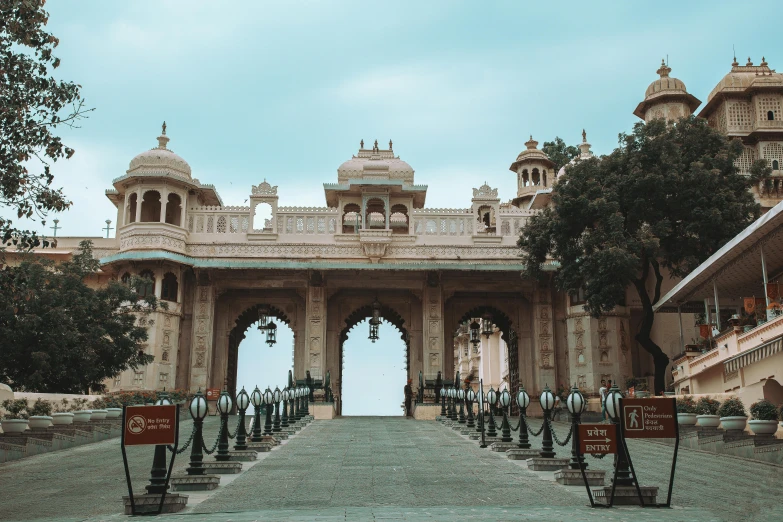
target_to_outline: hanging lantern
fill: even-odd
[[[375,341],[379,339],[379,324],[377,323],[373,323],[372,318],[370,321],[370,326],[369,339],[374,343]]]
[[[372,317],[371,322],[375,324],[380,324],[380,304],[376,299],[372,304]]]
[[[470,325],[469,329],[470,333],[470,341],[473,345],[475,349],[480,343],[480,330],[479,332],[480,326],[477,321],[473,320]]]
[[[482,332],[485,337],[489,338],[494,332],[491,314],[485,313],[482,318]]]
[[[267,337],[266,342],[270,347],[276,343],[276,331],[277,327],[275,323],[271,321],[269,321],[266,328],[266,335]]]
[[[263,333],[265,330],[269,321],[267,312],[266,308],[262,307],[258,309],[258,330]]]

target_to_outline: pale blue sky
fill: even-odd
[[[55,54],[63,60],[56,77],[80,82],[88,106],[97,108],[78,130],[62,131],[67,144],[77,149],[73,159],[54,168],[56,186],[63,186],[75,207],[60,217],[63,235],[99,235],[106,219],[116,219],[115,209],[102,194],[113,178],[123,175],[133,155],[155,146],[162,120],[168,121],[169,147],[189,162],[195,178],[215,185],[226,204],[242,204],[253,185],[265,178],[279,186],[280,205],[324,205],[322,182],[335,182],[337,167],[357,151],[360,139],[385,145],[391,137],[395,151],[416,170],[416,182],[429,185],[427,207],[468,207],[472,188],[488,181],[505,201],[515,196],[515,177],[508,169],[530,135],[542,142],[558,136],[576,144],[584,127],[596,153],[607,153],[615,146],[618,132],[630,130],[636,119],[631,113],[656,75],[661,58],[668,56],[673,76],[683,80],[691,93],[704,102],[711,89],[730,69],[733,45],[742,64],[749,55],[757,64],[764,55],[772,68],[783,68],[783,46],[776,23],[768,17],[781,13],[779,2],[662,1],[656,2],[523,2],[397,1],[247,2],[52,0],[47,5],[51,15],[49,27],[61,42]],[[383,339],[362,354],[364,364],[382,367],[381,346],[403,358],[396,334],[391,347]],[[282,377],[290,362],[290,344],[278,343]],[[397,398],[386,413],[399,414]],[[388,392],[401,394],[400,382]]]

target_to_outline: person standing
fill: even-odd
[[[605,401],[608,388],[607,389],[607,384],[605,380],[601,380],[601,386],[599,392],[601,403],[601,415],[602,421],[606,421],[607,418]]]
[[[412,388],[411,384],[413,379],[408,379],[407,383],[404,388],[404,395],[405,413],[406,417],[410,417],[412,413],[411,414],[412,398]]]

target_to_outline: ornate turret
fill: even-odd
[[[681,80],[670,76],[671,69],[663,59],[661,65],[657,71],[659,78],[651,83],[646,90],[645,98],[632,113],[647,122],[657,118],[663,118],[668,121],[690,116],[701,103],[697,98],[687,92],[685,85]]]
[[[525,144],[526,148],[517,157],[516,161],[512,163],[509,169],[517,174],[518,189],[517,196],[511,203],[520,208],[525,208],[537,191],[549,189],[554,181],[554,164],[545,153],[537,148],[538,142],[531,137]]]

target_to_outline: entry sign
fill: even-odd
[[[677,438],[677,424],[675,400],[667,398],[647,398],[643,399],[621,399],[625,438]]]
[[[617,425],[613,424],[578,424],[579,432],[580,454],[617,454]]]
[[[219,388],[211,388],[213,389],[208,388],[207,390],[206,397],[207,400],[213,400],[217,401],[220,397],[221,391]]]
[[[138,445],[174,445],[176,441],[177,405],[165,405],[163,406],[130,406],[126,408],[124,442],[125,446]]]

